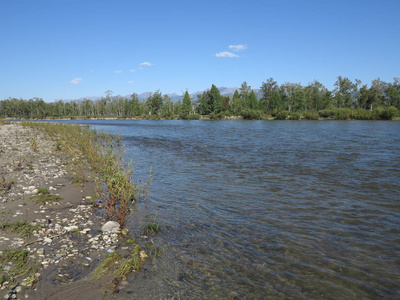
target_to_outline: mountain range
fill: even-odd
[[[235,90],[239,90],[239,88],[219,87],[218,88],[222,96],[228,96],[232,97],[235,91]],[[182,101],[183,97],[183,93],[182,95],[180,95],[176,93],[168,93],[165,95],[168,95],[172,101],[173,102],[175,102]],[[144,100],[148,98],[152,93],[153,92],[145,92],[138,94],[139,101],[140,100]],[[103,97],[91,96],[93,97],[84,97],[74,100],[90,100],[95,101]],[[190,94],[192,100],[196,100],[197,99],[197,95],[201,94],[205,91],[207,91],[208,90],[204,90],[202,91],[198,91]],[[116,97],[120,97],[129,98],[132,96],[130,95],[126,95],[124,96],[120,95],[116,95]],[[254,90],[258,97],[259,91],[258,89],[254,89]],[[68,101],[70,100],[65,100]]]

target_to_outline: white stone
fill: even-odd
[[[118,223],[114,221],[109,221],[103,225],[101,230],[104,232],[112,232],[119,231],[120,227],[119,223]]]
[[[86,228],[82,230],[81,233],[83,234],[87,234],[92,230],[90,228]]]
[[[69,226],[63,228],[68,232],[70,232],[78,230],[78,226],[74,225]]]

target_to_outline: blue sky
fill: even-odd
[[[371,1],[367,0],[301,0],[262,1],[212,0],[193,1],[167,0],[130,1],[116,0],[109,1],[99,0],[0,0],[0,100],[12,97],[27,99],[37,97],[49,102],[60,99],[73,99],[89,96],[101,96],[109,89],[116,95],[126,95],[159,90],[163,93],[183,93],[186,89],[191,93],[209,88],[211,84],[228,87],[238,87],[245,81],[254,88],[258,88],[271,76],[280,84],[287,82],[298,82],[305,85],[316,79],[330,89],[339,75],[368,84],[377,77],[392,83],[394,77],[400,77],[400,0]]]

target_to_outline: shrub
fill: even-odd
[[[290,112],[289,119],[290,120],[300,120],[301,118],[301,114],[298,112],[292,112],[291,114]]]
[[[220,112],[218,113],[214,113],[210,114],[210,119],[215,120],[221,120],[225,118],[226,114],[225,112]]]
[[[344,108],[340,109],[336,109],[335,112],[335,119],[338,120],[346,120],[350,119],[351,115],[351,110],[349,109]]]
[[[333,109],[327,109],[323,110],[318,112],[318,113],[321,118],[333,118],[335,115],[335,113]]]
[[[243,119],[250,120],[259,120],[261,119],[261,115],[259,111],[255,110],[248,109],[241,111],[241,117],[242,115]]]
[[[198,114],[183,114],[181,113],[179,117],[181,118],[179,119],[186,120],[198,120],[200,119],[200,115]]]
[[[380,109],[378,110],[379,114],[379,119],[384,120],[391,120],[397,116],[398,116],[398,109],[392,106],[391,107],[383,108],[385,109]]]
[[[313,112],[308,111],[304,112],[303,117],[304,115],[304,119],[309,120],[319,120],[319,114],[317,112]]]
[[[351,113],[351,119],[360,120],[371,120],[374,118],[373,113],[369,110],[367,110],[359,108],[358,109],[352,110]]]
[[[289,112],[287,111],[279,111],[275,113],[275,119],[278,120],[286,120],[288,118],[289,114]]]

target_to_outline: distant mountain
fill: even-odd
[[[235,91],[235,90],[239,90],[239,88],[219,87],[218,88],[222,96],[228,96],[232,97]],[[184,94],[180,95],[176,93],[168,93],[165,95],[167,95],[171,98],[172,102],[176,102],[184,100],[183,99],[183,95]],[[145,92],[138,94],[139,101],[140,100],[145,100],[154,92]],[[101,99],[101,97],[91,96],[89,97],[83,97],[75,100],[81,101],[84,100],[90,100],[95,101],[99,99]],[[203,92],[208,90],[207,88],[206,90],[200,91],[195,92],[190,94],[192,100],[197,100],[197,95],[202,94]],[[262,92],[258,89],[254,89],[255,92],[258,98],[260,98]],[[129,98],[132,96],[130,95],[125,95],[124,98]],[[116,97],[121,97],[121,95],[116,95]],[[72,101],[70,100],[65,100],[68,101]]]

